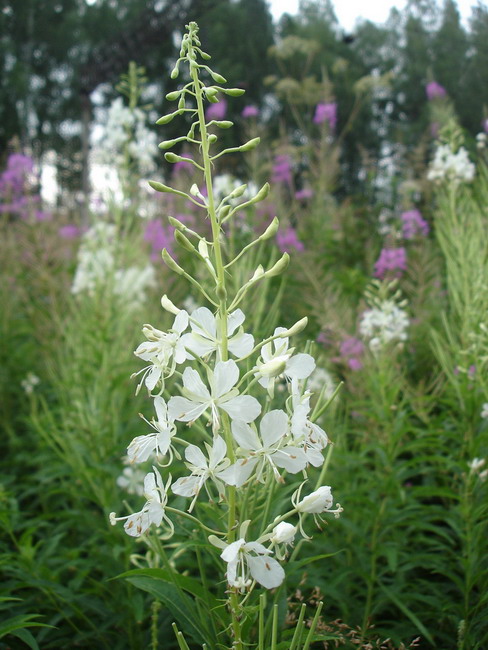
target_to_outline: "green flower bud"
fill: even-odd
[[[178,110],[174,112],[163,116],[156,121],[157,126],[158,125],[163,125],[168,123],[172,121],[176,115],[180,115],[182,111]]]
[[[234,123],[232,121],[226,120],[223,120],[219,121],[213,121],[214,124],[218,127],[223,129],[227,129],[233,126]]]
[[[217,103],[218,101],[217,97],[218,93],[217,89],[215,87],[211,86],[204,89],[205,94],[208,100],[213,103]]]
[[[273,237],[276,233],[278,229],[279,225],[279,221],[276,215],[265,231],[259,238],[262,242]]]
[[[247,187],[247,184],[243,184],[234,189],[229,195],[228,198],[231,199],[238,198],[243,195]]]
[[[167,193],[171,193],[174,192],[173,188],[172,188],[161,183],[156,181],[149,181],[149,185],[155,190],[159,192]]]
[[[252,150],[258,146],[260,142],[260,139],[261,138],[257,137],[252,139],[238,148],[239,151],[248,151]]]
[[[265,199],[268,195],[270,191],[270,187],[269,183],[265,183],[261,189],[258,192],[254,198],[253,202],[259,202]]]
[[[279,338],[286,338],[297,334],[304,330],[308,323],[308,318],[304,317],[296,323],[290,328],[284,332],[280,334]]]
[[[161,304],[163,308],[167,311],[176,315],[179,313],[180,309],[177,308],[167,296],[168,295],[164,294],[161,299]]]
[[[185,102],[185,98],[184,94],[182,94],[178,103],[178,109],[184,109],[186,105]]]
[[[172,152],[167,152],[164,157],[165,157],[166,161],[170,163],[175,163],[181,161],[182,158]]]
[[[162,149],[168,149],[175,145],[178,141],[180,139],[174,139],[165,141],[159,143],[158,147]]]
[[[209,54],[205,52],[200,50],[200,54],[202,58],[202,59],[206,60],[210,60],[211,58],[211,56]]]
[[[185,249],[192,253],[195,252],[195,248],[191,243],[187,237],[180,232],[180,230],[176,230],[175,234],[174,235],[176,242]]]
[[[179,275],[183,275],[184,271],[183,270],[176,262],[171,256],[168,252],[166,248],[162,250],[162,256],[163,260],[168,267],[169,268],[173,271]]]
[[[208,137],[208,142],[211,144],[215,143],[218,139],[218,137],[214,134],[210,134]]]
[[[216,81],[218,83],[226,83],[227,81],[222,75],[218,73],[213,71],[209,68],[207,67],[208,70],[215,82]]]
[[[166,94],[166,99],[169,101],[173,101],[179,98],[181,91],[177,90],[178,91],[173,91],[169,93]]]
[[[177,78],[179,74],[179,62],[177,62],[172,71],[170,76],[173,80]]]
[[[237,97],[241,96],[245,93],[244,89],[237,88],[233,88],[227,89],[223,88],[220,90],[226,94],[233,97]]]
[[[288,253],[284,253],[282,257],[267,271],[265,273],[265,277],[274,277],[280,274],[288,267],[290,258]]]

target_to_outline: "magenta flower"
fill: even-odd
[[[388,272],[394,272],[397,277],[401,276],[402,272],[406,270],[407,266],[407,262],[406,251],[404,247],[398,248],[386,248],[382,249],[380,256],[375,265],[375,269],[374,276],[381,279],[385,277]]]
[[[172,237],[170,231],[163,226],[160,220],[156,219],[157,220],[148,221],[146,227],[143,239],[151,244],[151,260],[156,261],[161,259],[161,252],[164,247],[173,255],[172,246]]]
[[[275,157],[272,173],[272,179],[271,179],[273,183],[282,183],[291,184],[292,180],[292,170],[291,161],[289,156],[285,154],[280,154]]]
[[[245,106],[241,114],[243,118],[247,119],[248,118],[253,118],[258,116],[259,114],[259,110],[256,106],[252,105]]]
[[[215,120],[219,121],[224,119],[226,114],[227,108],[227,102],[224,97],[217,103],[211,103],[207,108],[205,113],[205,117],[207,121]]]
[[[436,81],[430,81],[426,86],[426,94],[429,101],[436,99],[445,97],[447,94],[445,88]]]
[[[314,124],[321,124],[327,122],[331,130],[335,130],[337,122],[337,104],[334,102],[327,103],[321,103],[317,104],[313,120]]]
[[[304,189],[299,190],[295,193],[295,197],[297,200],[302,201],[307,200],[312,198],[314,194],[313,190],[310,188],[302,188]]]
[[[404,238],[409,240],[414,239],[417,235],[426,236],[429,232],[429,224],[423,219],[420,210],[414,209],[402,213],[400,216],[402,223],[402,233]]]
[[[76,225],[72,224],[68,224],[59,228],[58,233],[62,238],[67,239],[74,239],[80,235],[80,229]]]
[[[362,341],[354,337],[348,337],[341,342],[339,350],[340,350],[340,356],[338,360],[346,363],[351,370],[355,371],[360,370],[363,366],[361,358],[364,352],[364,345]]]
[[[488,119],[484,119],[482,123],[483,131],[484,129],[485,133],[488,133]]]
[[[289,227],[284,231],[278,231],[276,238],[277,244],[280,249],[282,253],[287,252],[289,253],[293,249],[299,252],[304,252],[304,244],[298,239],[295,228]]]

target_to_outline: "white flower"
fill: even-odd
[[[186,422],[192,422],[202,415],[205,411],[210,410],[214,431],[218,428],[220,422],[218,409],[223,409],[233,419],[239,419],[245,422],[250,422],[257,418],[261,410],[261,405],[254,397],[247,395],[239,395],[238,390],[234,387],[239,378],[239,371],[236,363],[232,359],[225,362],[220,361],[216,363],[214,372],[209,371],[208,376],[211,391],[209,391],[202,381],[197,371],[191,368],[186,368],[183,373],[183,397],[178,396],[170,398],[168,404],[170,416],[174,419]]]
[[[329,510],[333,504],[333,499],[330,486],[322,486],[302,499],[295,506],[298,511],[304,513],[321,513]]]
[[[226,575],[228,584],[242,591],[251,586],[252,582],[249,575],[267,589],[271,589],[277,587],[283,582],[285,575],[283,568],[275,559],[270,557],[272,550],[268,549],[258,542],[245,542],[245,534],[250,522],[249,520],[242,523],[240,527],[240,538],[228,545],[213,535],[209,536],[209,540],[214,546],[223,549],[220,557],[228,564]]]
[[[281,410],[272,410],[263,416],[260,425],[261,441],[255,429],[244,422],[237,420],[232,421],[232,432],[235,439],[245,456],[229,468],[227,476],[230,484],[240,487],[247,481],[256,467],[256,479],[264,483],[264,475],[266,468],[270,466],[277,480],[282,480],[277,468],[283,468],[294,474],[306,468],[307,460],[303,451],[296,447],[282,445],[288,430],[288,418],[285,412]]]
[[[305,379],[312,373],[315,367],[315,362],[312,356],[301,352],[293,356],[294,348],[289,348],[289,337],[277,338],[263,346],[261,352],[261,356],[256,365],[255,371],[255,375],[262,386],[268,389],[269,394],[273,393],[275,381],[278,376],[283,375],[288,379]],[[279,327],[274,330],[274,337],[287,331],[286,328]]]
[[[129,494],[134,494],[142,497],[144,493],[143,482],[145,474],[141,469],[130,467],[124,467],[122,474],[116,479],[116,484],[123,489]]]
[[[298,391],[298,382],[292,380],[292,403],[293,411],[291,419],[291,433],[296,441],[303,441],[303,450],[309,463],[315,467],[320,467],[324,461],[322,450],[328,445],[328,437],[324,430],[318,425],[310,421],[308,416],[311,409],[310,402],[311,393],[307,391],[302,396]]]
[[[478,458],[474,458],[472,461],[468,462],[468,465],[472,473],[476,473],[483,467],[485,463],[485,459]]]
[[[118,295],[125,301],[127,308],[136,309],[143,305],[146,299],[146,290],[156,286],[156,274],[153,266],[149,264],[143,268],[133,266],[126,268],[117,269],[114,274],[114,295]]]
[[[435,182],[448,181],[456,184],[462,182],[471,182],[474,178],[476,170],[474,164],[470,161],[467,150],[461,146],[457,152],[453,152],[449,145],[439,145],[436,151],[427,175],[427,179]]]
[[[190,319],[191,333],[185,334],[182,338],[182,343],[186,348],[200,357],[204,357],[218,349],[221,338],[218,328],[217,319],[207,307],[201,307],[194,310]],[[244,333],[241,326],[245,318],[244,313],[239,309],[229,315],[227,326],[228,344],[228,350],[237,357],[244,357],[250,354],[254,346],[254,339],[252,335]],[[189,353],[188,358],[193,358]],[[236,334],[233,333],[239,328]]]
[[[330,399],[334,393],[335,387],[334,381],[331,375],[325,368],[317,367],[310,376],[307,382],[307,390],[318,394],[323,393],[323,398],[326,400]]]
[[[485,402],[482,407],[481,416],[481,418],[486,419],[488,419],[488,402]]]
[[[38,376],[31,372],[29,372],[25,378],[20,382],[23,389],[27,395],[31,395],[34,391],[34,388],[41,382]]]
[[[330,486],[322,486],[305,497],[300,500],[301,491],[304,484],[302,484],[295,492],[292,497],[292,503],[298,512],[300,519],[299,527],[302,535],[306,538],[308,537],[303,530],[301,518],[301,514],[313,514],[317,526],[322,519],[318,515],[328,512],[338,518],[343,511],[343,509],[340,504],[336,504],[336,508],[332,510],[333,500]]]
[[[407,331],[409,324],[409,319],[407,314],[404,310],[397,306],[393,300],[383,300],[379,306],[367,310],[363,313],[359,327],[361,335],[367,340],[372,351],[376,352],[380,350],[390,343],[397,343],[407,340]]]
[[[223,478],[223,473],[230,463],[229,459],[225,458],[226,450],[226,446],[225,442],[221,436],[217,435],[214,439],[212,448],[205,443],[209,458],[208,462],[200,449],[191,443],[186,449],[185,454],[188,469],[192,472],[190,476],[178,478],[172,486],[173,492],[181,496],[188,497],[194,497],[188,509],[189,513],[193,509],[195,502],[202,487],[210,477],[217,487],[220,500],[225,496],[225,489],[220,479]]]
[[[176,434],[176,427],[173,420],[169,415],[166,403],[162,397],[156,396],[154,399],[154,405],[156,412],[157,420],[153,419],[148,423],[155,429],[155,433],[139,436],[133,439],[127,450],[128,459],[132,463],[140,463],[146,461],[154,451],[158,459],[166,455],[169,449],[170,455],[168,463],[172,461],[171,439]]]
[[[272,535],[270,539],[273,543],[278,544],[292,544],[295,538],[297,531],[297,527],[287,522],[281,522],[273,528]]]
[[[189,318],[187,311],[180,310],[176,316],[172,328],[166,333],[159,330],[148,324],[144,326],[142,331],[148,340],[140,344],[133,354],[152,364],[131,375],[134,377],[142,373],[142,378],[136,390],[137,393],[144,382],[149,391],[153,390],[160,380],[164,389],[164,380],[174,373],[176,365],[184,362],[188,358],[181,340],[181,335],[188,326]]]
[[[115,513],[110,513],[110,521],[113,526],[118,521],[125,520],[124,528],[127,534],[134,537],[138,537],[145,533],[153,523],[159,527],[164,519],[170,529],[170,536],[175,531],[172,523],[165,514],[165,508],[167,501],[167,490],[171,481],[170,476],[167,483],[164,487],[159,471],[153,466],[154,472],[146,475],[144,481],[144,494],[146,501],[141,511],[125,517],[115,517]]]

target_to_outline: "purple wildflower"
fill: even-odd
[[[67,239],[74,239],[80,235],[80,229],[76,225],[72,224],[68,224],[59,228],[58,233],[62,238]]]
[[[168,230],[163,225],[160,220],[156,219],[157,220],[148,221],[146,227],[144,235],[144,240],[150,243],[152,248],[151,255],[151,260],[156,261],[161,259],[161,252],[164,247],[172,254],[172,238]]]
[[[488,119],[484,119],[482,123],[482,126],[485,133],[488,133]]]
[[[380,256],[375,265],[375,269],[374,276],[380,278],[384,278],[387,273],[392,271],[396,272],[397,277],[401,276],[401,273],[406,270],[407,264],[406,251],[404,247],[398,248],[386,248],[382,249]]]
[[[321,103],[317,104],[313,120],[314,124],[321,124],[327,122],[331,130],[335,130],[337,122],[337,104],[334,102],[327,103]]]
[[[287,252],[291,252],[292,248],[299,252],[304,252],[304,244],[298,239],[295,228],[289,227],[284,231],[278,231],[276,236],[277,244],[280,249],[282,253]]]
[[[248,118],[253,118],[258,116],[259,114],[259,110],[256,106],[252,105],[245,106],[241,114],[243,118],[247,119]]]
[[[364,366],[360,358],[364,352],[364,345],[362,341],[354,337],[349,337],[344,339],[340,345],[340,360],[346,362],[349,368],[354,371],[359,370]]]
[[[416,209],[414,209],[403,212],[400,217],[402,222],[402,233],[404,238],[410,240],[419,235],[426,236],[429,232],[429,225],[422,217],[420,211]]]
[[[275,157],[272,173],[272,183],[282,183],[291,184],[292,180],[292,170],[291,161],[289,156],[285,154],[280,154]]]
[[[435,81],[430,81],[426,86],[426,94],[429,101],[436,99],[445,97],[447,93],[444,87]]]
[[[297,200],[302,201],[307,200],[312,198],[314,194],[313,190],[310,188],[302,188],[304,189],[299,190],[295,193],[295,197]]]
[[[207,108],[205,114],[205,118],[210,121],[211,120],[223,120],[225,117],[227,109],[227,102],[224,97],[216,103],[211,103]]]

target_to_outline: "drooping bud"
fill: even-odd
[[[234,123],[232,121],[226,120],[216,120],[212,122],[218,127],[223,129],[227,129],[232,127]]]
[[[148,181],[150,186],[155,190],[159,192],[168,193],[172,193],[174,192],[173,188],[167,186],[162,183],[155,181]]]
[[[288,253],[284,253],[282,257],[273,265],[273,267],[265,272],[265,277],[274,277],[280,274],[288,267],[290,258]]]
[[[330,486],[322,486],[310,494],[305,497],[298,503],[296,507],[299,512],[308,513],[320,513],[330,509],[333,504],[333,499]]]
[[[246,143],[242,145],[238,148],[239,151],[246,152],[252,150],[258,146],[260,142],[260,137],[257,137],[250,140]]]
[[[290,337],[299,333],[304,330],[308,323],[308,317],[304,317],[296,323],[289,329],[285,331],[280,334],[279,338],[285,338]]]
[[[278,229],[279,225],[279,221],[277,217],[275,216],[264,232],[259,238],[262,242],[273,237],[276,233]]]
[[[169,114],[163,116],[156,121],[157,126],[158,125],[162,125],[167,124],[173,120],[176,115],[180,115],[182,111],[180,109]]]
[[[168,297],[165,293],[161,299],[161,304],[163,308],[164,309],[169,312],[175,315],[179,313],[180,309],[177,308]]]
[[[175,239],[177,243],[190,252],[195,252],[195,248],[189,240],[180,230],[176,230],[174,234]]]
[[[166,99],[169,101],[173,101],[179,98],[181,91],[177,90],[175,91],[173,91],[166,94]]]
[[[277,544],[291,544],[294,540],[297,531],[297,527],[287,522],[280,522],[273,530],[271,538],[270,537],[271,541]]]
[[[166,161],[170,163],[174,163],[178,162],[182,160],[182,157],[177,155],[172,152],[167,152],[164,157],[165,157]]]
[[[165,247],[162,251],[162,256],[163,260],[169,268],[179,275],[183,275],[184,271],[176,262],[171,256]]]
[[[178,142],[179,138],[177,139],[167,140],[160,143],[159,143],[158,147],[162,149],[168,149],[175,145]]]
[[[233,97],[237,97],[242,96],[245,92],[245,90],[240,88],[231,88],[225,89],[227,88],[221,88],[220,90],[226,94]]]

